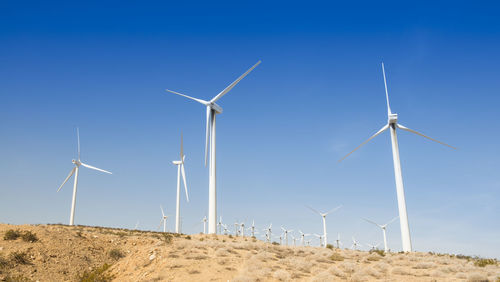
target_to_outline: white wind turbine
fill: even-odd
[[[166,232],[167,230],[166,226],[167,224],[167,220],[168,216],[166,215],[165,214],[163,209],[161,205],[160,206],[161,211],[162,215],[162,218],[160,222],[160,226],[159,224],[158,229],[160,229],[162,224],[163,224],[163,232]]]
[[[206,228],[207,218],[205,215],[203,219],[202,218],[203,226],[203,234],[207,234],[206,232]]]
[[[333,212],[337,210],[343,206],[341,205],[325,213],[322,213],[308,206],[307,207],[314,212],[318,214],[322,217],[323,227],[323,231],[324,231],[323,235],[324,241],[324,246],[326,249],[327,241],[327,236],[326,221],[326,217],[328,214]],[[320,245],[321,247],[321,244]]]
[[[286,246],[288,246],[288,233],[294,231],[292,230],[288,230],[281,226],[281,228],[283,231],[284,239],[286,243]]]
[[[317,237],[318,237],[319,241],[319,246],[322,247],[323,247],[323,242],[322,240],[323,236],[319,234],[312,234]]]
[[[455,149],[457,149],[447,144],[437,140],[397,123],[398,115],[391,112],[388,95],[387,85],[384,65],[382,62],[382,68],[383,72],[388,114],[388,123],[368,139],[348,154],[338,161],[339,162],[343,160],[368,142],[372,139],[388,129],[390,129],[393,157],[398,204],[403,250],[405,252],[411,252],[412,250],[410,232],[407,213],[401,167],[398,144],[396,132],[396,128],[398,128],[419,135],[428,139],[449,147]]]
[[[301,242],[302,247],[303,246],[305,245],[305,240],[304,242],[305,236],[309,236],[312,234],[307,234],[303,233],[300,229],[299,232],[301,234],[300,238]]]
[[[218,223],[219,233],[220,234],[222,234],[222,224],[223,226],[222,221],[222,217],[221,215]]]
[[[246,223],[242,222],[240,224],[240,232],[242,237],[246,236],[245,235],[244,230],[245,232],[245,224]]]
[[[357,247],[362,245],[358,242],[356,240],[353,236],[352,238],[353,244],[352,243],[351,249],[356,250],[357,250]]]
[[[235,231],[235,236],[238,236],[239,232],[239,223],[237,222],[234,223]]]
[[[374,245],[367,243],[366,245],[370,247],[370,250],[374,250],[377,249],[380,244],[381,243],[379,243],[375,245]]]
[[[228,231],[227,225],[224,224],[222,225],[224,229],[224,235],[227,235],[229,230]]]
[[[183,153],[183,143],[182,132],[181,135],[180,158],[180,160],[171,162],[175,165],[177,165],[178,170],[177,175],[177,184],[176,207],[176,217],[175,230],[176,234],[181,232],[180,223],[180,201],[181,179],[181,175],[183,181],[185,190],[186,198],[187,202],[189,202],[188,192],[187,187],[185,171],[184,164],[185,160],[185,156]]]
[[[271,242],[272,230],[272,223],[269,224],[271,225],[267,226],[269,227],[265,229],[267,236],[268,243],[269,242]]]
[[[296,238],[292,235],[290,233],[290,235],[292,238],[293,242],[293,246],[296,247],[296,242],[297,238]]]
[[[111,172],[91,166],[81,162],[80,157],[80,145],[79,130],[77,127],[78,153],[78,158],[77,160],[73,159],[72,162],[75,166],[70,172],[66,179],[64,181],[58,189],[57,192],[59,192],[64,185],[74,173],[75,175],[74,182],[74,186],[72,200],[72,204],[70,217],[70,221],[69,225],[74,225],[74,218],[76,202],[77,187],[78,181],[79,169],[80,165],[91,169],[103,172],[110,174],[112,174]]]
[[[208,233],[212,234],[216,232],[216,158],[216,115],[222,113],[222,108],[218,105],[216,103],[220,98],[226,94],[238,83],[254,69],[254,68],[262,62],[259,61],[222,91],[209,101],[191,97],[168,89],[166,91],[179,95],[198,102],[206,106],[206,132],[205,155],[205,166],[207,163],[207,157],[209,142],[210,144],[210,152],[209,175],[209,210],[208,219],[209,227]]]
[[[343,245],[340,239],[340,233],[338,233],[338,237],[337,238],[336,243],[338,250],[340,247],[340,245]]]
[[[248,228],[248,230],[251,230],[252,237],[255,237],[255,232],[256,234],[255,227],[255,223],[253,219],[251,227]]]
[[[388,249],[386,233],[386,229],[389,224],[393,222],[400,217],[398,216],[397,216],[385,224],[381,225],[374,222],[365,218],[363,218],[364,220],[377,226],[382,229],[383,234],[384,246],[384,251],[387,252],[388,252],[389,249]]]

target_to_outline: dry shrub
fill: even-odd
[[[356,273],[351,277],[350,281],[357,282],[368,281],[368,278],[366,277],[361,273]]]
[[[437,278],[446,276],[445,275],[445,273],[438,269],[434,270],[430,273],[431,276]]]
[[[33,233],[30,231],[24,231],[21,236],[22,240],[26,242],[30,242],[32,243],[38,241],[38,238],[35,233]]]
[[[396,267],[392,269],[392,274],[399,275],[409,275],[411,274],[408,269],[407,269],[403,267]]]
[[[383,273],[387,273],[387,272],[389,268],[389,264],[388,264],[384,262],[380,262],[375,265],[374,264],[374,268],[378,270],[379,272]]]
[[[378,271],[371,267],[365,267],[362,272],[366,275],[371,276],[375,278],[380,278],[381,276],[381,275]]]
[[[116,260],[120,260],[119,259],[124,257],[124,254],[118,249],[112,249],[111,251],[110,249],[109,255],[112,259]]]
[[[345,262],[341,264],[340,263],[340,268],[346,273],[353,274],[356,269],[355,265],[353,263],[349,262]]]
[[[489,282],[488,277],[480,273],[473,273],[469,275],[467,279],[468,282]]]
[[[421,262],[417,264],[412,268],[417,269],[427,269],[434,268],[435,266],[435,264],[431,262]]]
[[[455,277],[459,279],[464,279],[464,281],[467,277],[465,273],[457,273]]]
[[[218,257],[225,257],[229,255],[230,253],[227,249],[223,248],[219,249],[218,248],[215,252],[215,255]]]
[[[312,266],[316,265],[311,261],[304,258],[298,257],[290,257],[285,259],[281,262],[286,265],[295,270],[302,271],[300,272],[310,273],[311,271]]]
[[[345,273],[340,270],[340,269],[335,266],[333,266],[328,269],[328,270],[332,276],[333,275],[336,276],[340,278],[344,278],[346,277]]]
[[[337,253],[333,253],[329,258],[331,259],[329,260],[336,261],[343,261],[344,259],[345,258],[341,255]]]
[[[10,261],[16,264],[29,264],[29,260],[26,252],[14,252],[10,254]]]
[[[11,229],[7,231],[6,231],[4,235],[4,240],[15,240],[21,236],[21,232],[19,230],[15,230]]]
[[[335,281],[335,279],[329,271],[323,271],[319,273],[310,280],[313,282],[330,282]]]
[[[379,261],[382,257],[379,255],[374,253],[372,254],[371,254],[366,257],[366,261]]]
[[[291,280],[291,276],[290,273],[285,270],[284,270],[281,269],[274,272],[273,277],[274,278],[280,281],[289,281]]]

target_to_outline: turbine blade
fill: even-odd
[[[361,218],[364,220],[377,226],[381,228],[383,227],[377,223],[375,223],[375,222],[365,218]]]
[[[97,168],[87,164],[83,163],[81,163],[81,165],[90,169],[96,170],[99,171],[110,174],[112,174],[111,172],[101,169]]]
[[[76,167],[74,167],[70,172],[66,179],[64,181],[58,189],[57,192],[59,192],[64,185],[74,173],[76,169]]]
[[[328,215],[328,214],[333,212],[341,208],[343,206],[341,205],[331,210],[324,214],[327,215]]]
[[[320,215],[323,215],[318,211],[316,210],[311,207],[306,205],[306,207],[313,211],[314,212]]]
[[[187,98],[198,102],[204,105],[209,105],[209,102],[204,100],[192,97],[189,96],[184,94],[167,89],[166,90],[166,91],[171,93],[179,95]]]
[[[164,211],[161,205],[160,206],[163,218],[164,217],[165,217]]]
[[[77,140],[78,148],[77,146],[78,154],[78,160],[80,160],[80,140],[79,133],[79,129],[77,126],[77,138],[78,142]]]
[[[158,227],[157,230],[161,230],[160,229],[163,223],[164,219],[162,218]]]
[[[181,142],[180,153],[180,157],[182,164],[184,160],[183,158],[184,154],[183,153],[183,136],[181,131]]]
[[[189,202],[189,199],[187,185],[185,171],[184,167],[184,163],[182,163],[181,166],[181,172],[183,180],[186,196],[187,202]]]
[[[382,67],[384,79],[385,90],[387,103],[388,115],[392,114],[391,113],[389,102],[388,93],[386,78],[385,70],[383,61],[382,63]]]
[[[389,128],[389,124],[387,124],[384,126],[377,132],[368,139],[362,143],[352,151],[339,160],[340,163],[342,161],[354,152],[360,148],[374,138]]]
[[[262,62],[260,60],[248,70],[232,83],[228,86],[222,91],[213,98],[210,102],[213,103],[220,99],[223,96],[228,92],[238,83],[247,75],[256,67]]]
[[[211,134],[211,127],[212,109],[208,106],[207,105],[206,112],[206,133],[205,152],[205,167],[207,164],[208,149],[209,143],[209,138]]]
[[[386,226],[393,222],[400,217],[398,216],[395,217],[385,224],[384,226]]]
[[[398,128],[421,136],[433,141],[449,147],[453,149],[458,149],[445,143],[432,138],[425,135],[414,130],[408,128],[402,125],[398,124],[396,124]]]

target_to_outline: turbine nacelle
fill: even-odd
[[[215,103],[213,102],[207,105],[207,107],[209,107],[213,110],[218,114],[221,114],[223,111],[222,107],[221,107]]]
[[[393,124],[397,123],[398,115],[395,113],[390,113],[388,116],[388,122],[389,124]]]

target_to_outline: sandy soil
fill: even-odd
[[[181,235],[97,227],[53,225],[14,225],[0,224],[0,280],[15,281],[80,281],[86,277],[90,281],[274,281],[370,281],[374,280],[391,281],[500,281],[500,265],[496,262],[480,267],[477,260],[446,255],[436,255],[424,253],[390,253],[383,255],[369,252],[311,247],[289,247],[270,244],[247,237],[235,237],[219,235]],[[30,230],[39,239],[35,242],[27,242],[21,237],[8,241],[4,237],[8,230],[19,230],[21,235]],[[102,268],[106,264],[111,266]]]

